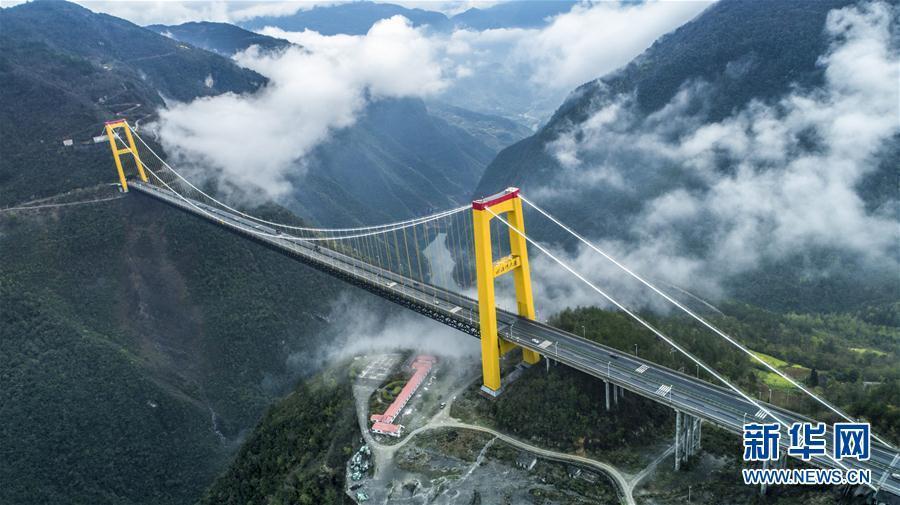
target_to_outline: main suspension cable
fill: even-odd
[[[832,404],[816,395],[790,377],[762,359],[741,343],[712,324],[704,318],[676,300],[602,250],[533,202],[520,195],[523,201],[544,216],[625,272],[706,327],[782,378],[845,420],[852,422],[858,422]],[[873,438],[885,445],[892,448],[890,444],[873,433]]]
[[[397,226],[387,229],[381,229],[358,234],[317,237],[300,237],[288,234],[269,233],[233,224],[232,225],[252,234],[269,238],[277,238],[290,241],[307,242],[321,242],[345,240],[362,237],[366,237],[384,234],[399,229],[410,228],[422,223],[411,223],[406,225]],[[150,168],[146,167],[147,171],[170,191],[195,209],[203,214],[216,220],[221,220],[221,216],[217,216],[199,206],[190,199],[185,197],[176,191]],[[450,214],[431,216],[427,222],[443,218]],[[457,212],[465,211],[465,208],[460,208]]]
[[[402,225],[415,222],[422,222],[427,220],[432,217],[440,215],[448,215],[468,208],[468,206],[463,206],[426,216],[390,223],[369,226],[342,228],[326,228],[304,227],[269,221],[243,212],[228,205],[211,196],[196,186],[184,177],[157,154],[129,124],[129,128],[143,145],[170,171],[177,177],[193,189],[205,197],[226,209],[248,219],[256,221],[263,224],[299,231],[320,232],[352,232],[385,228]]]
[[[695,356],[676,342],[612,297],[554,255],[519,229],[513,226],[502,217],[494,213],[489,207],[485,209],[516,233],[524,238],[527,242],[535,247],[618,308],[661,339],[690,359],[696,364],[761,411],[776,421],[783,427],[787,428],[789,425],[765,406],[735,386],[717,371]],[[833,460],[837,465],[846,470],[846,466],[832,455],[826,453],[826,456]]]

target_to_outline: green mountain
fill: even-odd
[[[228,470],[222,474],[206,492],[200,503],[211,505],[242,505],[248,503],[347,504],[354,503],[345,493],[345,465],[358,445],[359,429],[347,365],[343,363],[332,367],[299,384],[292,393],[270,407],[241,448]]]
[[[150,25],[145,28],[179,41],[185,42],[194,46],[226,56],[231,56],[253,45],[259,46],[262,50],[276,50],[291,46],[290,42],[284,40],[255,33],[227,23],[203,22],[190,22],[177,25]]]
[[[430,114],[420,99],[391,99],[370,103],[354,125],[334,133],[331,139],[316,148],[309,158],[306,174],[293,185],[296,189],[291,206],[299,215],[309,216],[317,222],[330,225],[364,220],[368,224],[393,219],[421,215],[431,210],[451,208],[467,201],[469,193],[496,152],[462,129]]]
[[[234,445],[263,409],[313,361],[291,366],[300,350],[317,348],[327,331],[320,314],[326,314],[337,289],[332,282],[294,262],[135,194],[117,200],[93,205],[0,215],[0,245],[4,259],[0,268],[0,343],[4,387],[0,389],[0,444],[4,448],[0,465],[1,503],[122,503],[177,504],[193,502],[228,461]]]
[[[0,144],[0,205],[53,194],[63,190],[109,181],[108,156],[101,145],[91,148],[91,137],[101,134],[104,121],[117,117],[126,117],[137,123],[150,116],[169,99],[184,101],[225,92],[245,93],[254,91],[267,82],[257,73],[239,67],[227,59],[162,36],[121,19],[94,13],[75,4],[60,2],[32,2],[0,10],[0,134],[3,140]],[[63,142],[66,138],[75,141],[75,146],[63,150]]]
[[[651,47],[622,69],[577,88],[541,130],[502,152],[486,171],[475,192],[487,194],[512,183],[525,187],[531,184],[538,185],[559,169],[559,163],[547,152],[547,146],[571,125],[583,123],[598,106],[619,95],[634,94],[638,112],[644,116],[660,110],[673,99],[683,85],[697,79],[715,84],[704,90],[708,95],[708,122],[720,120],[755,99],[768,100],[780,97],[795,85],[807,87],[823,84],[823,69],[815,63],[828,47],[828,40],[822,30],[829,10],[852,4],[851,0],[832,0],[817,2],[813,5],[795,2],[725,0],[717,3],[694,20],[657,40]],[[732,79],[735,62],[752,65],[752,74],[742,79]]]
[[[468,200],[470,189],[476,185],[484,169],[502,147],[526,136],[530,131],[512,121],[441,104],[424,104],[419,98],[381,100],[369,103],[354,124],[336,132],[304,160],[304,166],[292,180],[297,190],[284,201],[298,214],[327,225],[365,224],[418,215],[431,209],[451,207]],[[231,25],[216,23],[188,23],[174,27],[148,27],[179,40],[222,53],[231,54],[263,41],[262,47],[278,48],[283,41],[251,33]]]
[[[96,14],[73,3],[37,1],[0,11],[0,21],[3,27],[2,36],[5,44],[10,42],[38,50],[81,59],[112,74],[126,73],[138,77],[166,97],[178,100],[188,100],[200,96],[217,94],[226,91],[241,93],[256,91],[266,80],[255,73],[238,67],[229,61],[189,47],[141,28],[127,21],[103,14]],[[204,82],[210,74],[217,84],[208,85]]]
[[[517,141],[530,136],[533,132],[528,127],[504,117],[478,112],[437,101],[428,101],[427,106],[429,113],[465,131],[489,147],[497,152]]]
[[[101,200],[95,203],[0,213],[0,455],[0,503],[31,504],[60,503],[178,505],[196,501],[230,459],[244,432],[254,425],[265,407],[317,363],[308,356],[329,339],[326,313],[341,287],[301,265],[135,194],[122,195],[109,185],[116,177],[107,142],[93,143],[105,120],[124,116],[134,124],[151,117],[170,98],[188,100],[223,92],[248,93],[267,81],[220,56],[173,40],[127,22],[62,2],[36,2],[0,9],[0,206],[18,206],[36,198],[53,197],[43,203]]]
[[[715,184],[735,175],[742,165],[765,147],[754,147],[742,157],[728,154],[728,141],[737,135],[723,135],[721,153],[710,155],[709,172],[695,168],[694,160],[680,152],[704,126],[721,124],[764,141],[764,131],[783,134],[764,123],[803,101],[783,102],[785,96],[809,96],[827,106],[822,89],[827,84],[823,57],[836,42],[825,23],[831,11],[856,4],[847,0],[831,0],[812,3],[796,2],[721,0],[687,24],[666,35],[622,69],[581,86],[562,104],[547,124],[534,135],[503,150],[488,167],[473,194],[490,194],[511,185],[537,196],[546,208],[581,232],[630,247],[656,245],[686,261],[706,261],[712,249],[737,228],[776,228],[765,219],[745,214],[752,222],[714,227],[724,210],[704,209],[691,219],[660,230],[653,224],[664,208],[682,211],[709,195]],[[816,244],[762,257],[752,266],[732,269],[721,261],[714,275],[722,276],[725,289],[739,299],[777,310],[829,311],[892,302],[900,295],[900,287],[888,261],[879,266],[836,247]],[[855,190],[871,214],[896,220],[898,198],[896,168],[899,159],[895,148],[887,141],[865,172]],[[791,146],[784,156],[795,160],[801,151],[814,155],[825,151],[820,134],[812,127],[783,139]],[[542,239],[572,242],[562,231],[545,221],[534,219],[530,229]],[[774,159],[753,169],[778,174],[786,162]],[[753,204],[735,195],[732,209]],[[749,242],[744,246],[751,252],[766,246]],[[572,158],[572,146],[588,146]],[[601,110],[614,119],[597,116]],[[755,195],[742,198],[767,198]]]

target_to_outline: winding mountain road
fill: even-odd
[[[402,440],[395,444],[382,444],[374,439],[368,429],[365,402],[359,399],[368,399],[373,388],[357,385],[353,393],[357,396],[357,409],[363,436],[372,449],[376,465],[376,479],[379,475],[379,469],[392,460],[397,451],[403,447],[418,435],[431,430],[442,429],[464,429],[482,432],[493,436],[510,445],[549,460],[566,463],[571,463],[592,468],[607,476],[615,486],[621,503],[628,505],[637,505],[632,493],[639,483],[656,468],[659,463],[671,454],[675,446],[670,447],[637,474],[629,474],[608,463],[582,456],[542,448],[491,428],[479,425],[463,422],[449,415],[455,398],[466,390],[470,381],[466,381],[466,384],[457,390],[448,401],[446,407],[433,416],[426,424],[408,433]]]

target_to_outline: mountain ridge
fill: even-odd
[[[5,454],[0,460],[0,502],[23,504],[66,503],[176,505],[195,501],[228,462],[244,431],[251,428],[268,403],[305,372],[294,350],[325,345],[327,324],[316,315],[326,314],[341,289],[305,267],[135,194],[114,199],[115,170],[107,141],[94,143],[90,137],[101,134],[104,121],[120,116],[135,125],[149,119],[172,98],[187,100],[224,93],[252,93],[268,81],[219,55],[185,45],[128,22],[61,2],[37,2],[0,9],[0,204],[4,206],[88,188],[58,199],[102,200],[90,205],[0,212],[0,336],[4,383],[0,391],[0,442]]]
[[[230,57],[252,45],[258,46],[263,50],[277,50],[287,48],[292,44],[285,40],[272,37],[245,30],[235,25],[227,23],[203,22],[190,22],[177,25],[154,24],[144,27],[160,34],[224,56]]]
[[[578,2],[570,0],[527,0],[529,1],[502,2],[482,8],[472,7],[462,12],[451,15],[420,8],[410,8],[396,4],[365,1],[344,2],[333,5],[316,6],[310,9],[283,16],[260,16],[238,23],[244,29],[257,30],[270,26],[289,31],[313,30],[323,35],[364,35],[376,22],[398,15],[406,17],[414,26],[436,31],[445,31],[457,29],[482,30],[513,28],[531,29],[546,25],[550,18],[569,11]]]
[[[713,217],[697,217],[693,227],[653,229],[653,211],[665,205],[681,210],[697,201],[711,179],[737,178],[740,160],[711,156],[709,172],[694,171],[689,163],[665,154],[692,140],[690,133],[714,131],[711,125],[727,129],[757,113],[762,121],[805,99],[818,97],[825,82],[824,58],[834,44],[826,30],[829,13],[856,5],[845,0],[807,4],[721,0],[690,22],[662,37],[625,67],[578,87],[537,133],[501,151],[486,170],[473,195],[489,194],[508,185],[518,186],[578,231],[642,252],[638,244],[651,243],[680,233],[684,240],[666,243],[666,253],[676,257],[673,262],[703,261],[705,252],[716,239],[700,231]],[[768,309],[839,310],[839,302],[816,295],[823,291],[849,290],[844,298],[854,305],[893,299],[900,289],[883,268],[870,266],[836,247],[816,247],[799,248],[779,259],[761,258],[757,268],[731,276],[726,265],[718,264],[726,273],[710,273],[711,278],[723,278],[725,291]],[[865,172],[856,190],[871,214],[891,216],[897,193],[874,181],[896,180],[888,167],[897,156],[888,145],[879,161]],[[543,238],[573,246],[562,231],[539,221],[530,227]],[[797,148],[816,153],[814,130],[796,137]],[[769,297],[761,279],[766,279],[779,296]],[[578,145],[590,146],[580,152]]]
[[[250,30],[257,30],[270,26],[275,26],[287,31],[302,31],[308,29],[327,35],[345,34],[352,35],[365,35],[377,21],[398,15],[402,15],[411,21],[414,26],[428,26],[439,29],[445,27],[449,20],[444,14],[417,8],[411,9],[396,4],[361,1],[325,6],[316,6],[308,10],[301,10],[290,16],[261,16],[239,23],[241,27]]]
[[[166,99],[187,100],[226,92],[245,93],[256,91],[268,81],[263,76],[238,66],[222,56],[190,47],[123,20],[92,12],[78,5],[62,2],[34,2],[0,10],[0,76],[5,84],[0,89],[0,158],[0,183],[5,189],[0,199],[2,205],[108,181],[107,171],[98,169],[109,160],[103,145],[90,145],[91,136],[102,134],[103,121],[118,117],[128,118],[133,124],[154,116],[157,109],[165,106]],[[79,145],[64,148],[63,140],[77,141]],[[72,164],[85,168],[73,171]]]

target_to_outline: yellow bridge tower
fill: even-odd
[[[524,234],[524,217],[518,188],[509,188],[501,193],[473,202],[473,227],[482,355],[483,381],[482,391],[492,396],[497,396],[501,390],[500,367],[499,357],[518,346],[513,343],[502,339],[498,333],[494,279],[508,273],[513,273],[518,315],[534,320],[535,315],[527,250],[527,243],[523,235],[509,228],[510,255],[493,261],[490,221],[497,215],[507,214],[505,218],[510,225]],[[523,360],[530,365],[540,361],[540,354],[523,348]]]
[[[146,175],[135,144],[131,130],[127,123],[124,119],[105,122],[105,129],[114,157],[123,193],[127,192],[128,188],[121,158],[121,154],[131,153],[133,157],[140,177],[143,182],[147,182],[148,179]],[[116,141],[118,129],[123,129],[125,134],[125,140],[127,140],[127,146],[120,149]]]

